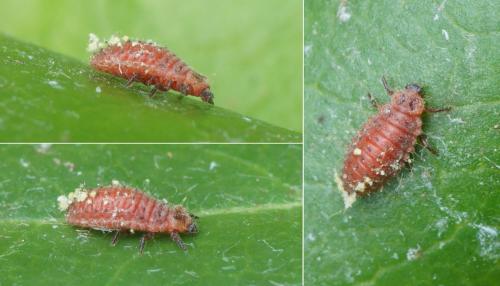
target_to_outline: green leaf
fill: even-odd
[[[160,285],[166,283],[170,285],[299,285],[301,280],[301,171],[302,151],[299,145],[41,145],[2,145],[0,149],[0,252],[0,285],[51,285],[64,283],[70,285]],[[200,233],[194,236],[182,235],[188,246],[188,251],[184,253],[165,235],[158,235],[146,244],[144,255],[138,253],[139,234],[121,236],[116,248],[109,245],[113,234],[74,228],[64,222],[64,214],[57,209],[56,197],[71,191],[82,183],[89,187],[110,184],[111,180],[118,180],[122,183],[139,188],[158,198],[164,198],[173,204],[182,204],[199,217]]]
[[[89,33],[94,33],[104,39],[116,33],[144,40],[150,39],[168,47],[199,72],[207,76],[216,97],[217,106],[291,130],[302,132],[302,57],[303,41],[302,0],[259,0],[249,1],[215,0],[208,1],[202,0],[181,1],[173,0],[143,0],[112,1],[88,0],[75,3],[70,1],[2,0],[0,12],[0,31],[22,40],[77,59],[86,63],[89,56],[85,49]]]
[[[499,122],[500,55],[497,48],[500,44],[500,6],[494,1],[305,1],[305,127],[307,131],[305,141],[305,282],[309,285],[493,285],[500,279],[499,207],[500,203],[500,135]],[[376,113],[365,95],[370,91],[382,104],[390,101],[379,81],[384,74],[392,87],[399,89],[414,81],[424,86],[427,106],[436,107],[452,106],[452,112],[425,115],[423,129],[440,155],[435,157],[425,149],[417,148],[411,170],[407,169],[387,184],[382,191],[357,201],[350,209],[344,211],[342,199],[334,180],[334,174],[340,172],[345,153],[352,138],[368,118]]]
[[[81,142],[178,142],[202,141],[233,142],[292,142],[300,140],[300,134],[275,126],[201,102],[199,98],[185,97],[172,91],[154,98],[149,97],[150,88],[137,84],[135,88],[126,89],[126,80],[93,71],[88,65],[25,43],[0,35],[0,47],[2,55],[0,70],[0,140],[11,142],[56,142],[60,141]]]

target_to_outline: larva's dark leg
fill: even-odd
[[[389,86],[384,76],[382,76],[382,80],[381,78],[384,88],[389,96],[391,96],[395,93],[394,92]]]
[[[143,254],[143,252],[145,244],[146,241],[151,239],[155,236],[154,235],[153,233],[147,233],[143,235],[140,240],[139,251],[140,249],[140,254]]]
[[[119,230],[117,230],[116,233],[115,233],[111,243],[113,247],[114,246],[116,245],[121,231]]]
[[[447,112],[451,110],[451,107],[447,107],[445,108],[426,108],[425,111],[428,112],[432,113],[443,112]]]
[[[152,97],[155,95],[158,89],[155,87],[153,87],[153,88],[150,92],[149,96]]]
[[[171,89],[173,82],[172,80],[168,80],[166,86],[164,87],[165,89],[165,91],[167,91]]]
[[[128,80],[126,84],[126,86],[127,88],[131,86],[137,77],[137,75],[135,74],[129,79]]]
[[[367,96],[368,96],[369,99],[372,106],[377,109],[381,106],[380,103],[378,103],[376,99],[371,95],[372,94],[368,92]]]
[[[421,134],[421,135],[417,137],[418,142],[425,148],[427,149],[433,154],[437,156],[438,156],[438,151],[429,144],[427,140],[427,136],[425,134]]]
[[[181,84],[180,88],[179,90],[182,94],[187,96],[187,95],[189,91],[189,86],[185,84]]]
[[[172,232],[170,235],[171,239],[183,250],[186,251],[187,249],[186,245],[184,243],[181,238],[179,234],[175,232]]]

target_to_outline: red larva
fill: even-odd
[[[414,152],[414,146],[417,140],[421,141],[426,148],[435,153],[428,145],[422,132],[422,122],[421,117],[424,112],[438,112],[451,110],[450,108],[438,109],[425,108],[424,100],[419,85],[409,83],[403,91],[394,91],[389,88],[386,81],[382,78],[383,85],[391,99],[390,104],[380,105],[369,95],[372,104],[378,108],[379,113],[368,120],[358,134],[354,138],[345,159],[341,179],[337,178],[337,182],[343,192],[346,208],[350,207],[357,196],[363,196],[379,189],[392,177],[398,173],[410,159],[410,154]]]
[[[172,89],[186,95],[191,95],[199,97],[204,101],[213,104],[213,96],[206,78],[190,68],[172,52],[165,48],[160,47],[153,43],[129,40],[128,37],[119,38],[114,35],[107,43],[107,45],[100,43],[95,35],[91,34],[90,39],[89,51],[96,51],[91,60],[91,65],[97,70],[108,73],[127,79],[129,85],[135,81],[139,81],[146,85],[153,85],[152,96],[157,90],[166,91]]]
[[[120,232],[133,231],[145,232],[140,241],[140,252],[143,252],[145,241],[151,239],[157,233],[168,233],[181,249],[186,250],[186,247],[178,234],[183,233],[196,234],[198,230],[195,220],[197,217],[187,212],[183,206],[170,206],[136,189],[118,185],[114,185],[90,190],[78,189],[66,196],[62,196],[58,198],[60,210],[67,210],[66,219],[68,223],[79,227],[110,231],[116,231],[112,244],[116,244]]]

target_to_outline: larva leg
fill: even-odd
[[[187,96],[188,92],[189,92],[189,88],[188,85],[184,84],[181,84],[180,88],[180,92],[184,95]]]
[[[111,243],[113,247],[114,246],[117,244],[117,243],[119,236],[121,232],[120,230],[117,230],[116,233],[115,233]]]
[[[447,112],[451,110],[451,107],[447,107],[445,108],[426,108],[425,111],[428,112],[432,113],[443,112]]]
[[[380,103],[378,103],[376,99],[371,95],[372,94],[368,92],[368,94],[367,95],[369,99],[371,104],[374,108],[379,109],[380,105],[381,107]]]
[[[155,236],[154,235],[153,233],[146,233],[141,237],[139,246],[140,254],[143,254],[143,252],[145,244],[146,241],[151,239]]]
[[[384,88],[389,96],[391,96],[395,93],[394,92],[389,86],[384,76],[382,76],[382,83],[384,87]]]
[[[133,83],[137,77],[137,75],[135,74],[129,79],[128,80],[126,84],[126,87],[130,87]]]
[[[425,134],[421,134],[421,135],[417,137],[418,142],[425,148],[427,149],[433,154],[437,156],[438,156],[438,151],[429,144],[427,140],[427,136]]]
[[[184,243],[181,238],[179,234],[175,232],[172,232],[170,235],[171,239],[183,250],[186,251],[187,249],[186,245]]]
[[[156,93],[158,89],[155,87],[154,86],[150,92],[149,97],[153,97]]]
[[[173,83],[173,82],[172,80],[168,80],[166,85],[165,87],[165,91],[166,91],[170,90]]]

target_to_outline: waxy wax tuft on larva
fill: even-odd
[[[354,138],[345,159],[341,177],[336,176],[335,180],[343,195],[345,207],[349,208],[354,202],[357,196],[362,196],[378,190],[392,177],[396,175],[410,159],[410,154],[414,152],[416,140],[422,137],[422,122],[421,117],[424,111],[435,112],[446,111],[450,109],[426,109],[420,87],[415,84],[407,85],[403,91],[392,91],[383,77],[382,81],[387,92],[391,99],[391,103],[384,105],[378,105],[369,95],[372,102],[379,110],[378,114],[369,119]],[[424,146],[432,150],[429,146]]]
[[[66,219],[68,223],[79,227],[110,231],[117,231],[112,243],[115,244],[119,233],[127,231],[131,232],[138,231],[147,233],[141,238],[140,250],[142,254],[145,241],[157,233],[168,233],[175,242],[185,251],[186,247],[178,234],[183,233],[198,233],[198,228],[195,220],[197,217],[191,214],[182,206],[170,206],[163,201],[154,198],[136,189],[120,185],[117,181],[113,181],[113,186],[99,187],[88,191],[82,187],[78,188],[66,196],[59,196],[57,200],[61,211],[66,211]]]
[[[94,53],[90,62],[91,66],[100,71],[108,73],[127,79],[130,84],[135,81],[141,82],[146,85],[153,85],[152,95],[156,90],[165,91],[172,89],[184,94],[199,97],[204,101],[208,103],[213,104],[214,97],[206,78],[192,69],[172,52],[166,48],[162,47],[151,41],[144,42],[142,41],[131,40],[126,36],[120,38],[114,35],[106,42],[100,42],[98,38],[95,34],[89,34],[89,44],[87,50]]]

